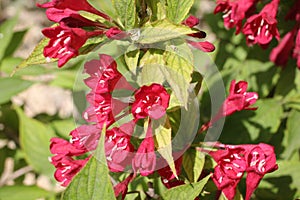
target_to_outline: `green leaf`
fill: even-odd
[[[116,16],[116,11],[115,11],[111,0],[87,0],[88,2],[89,3],[95,8],[100,11],[104,11],[103,12],[108,15],[113,19],[114,19],[118,16]]]
[[[167,6],[166,10],[167,12],[167,17],[172,21],[177,24],[181,23],[186,17],[194,3],[194,0],[166,0]]]
[[[51,123],[52,126],[55,131],[56,131],[57,135],[66,139],[69,139],[69,134],[72,130],[76,128],[76,125],[74,119],[67,119],[63,120],[56,120]]]
[[[259,128],[257,131],[258,124],[263,129],[268,131],[270,133],[276,133],[279,127],[281,122],[281,118],[283,117],[283,110],[282,105],[280,101],[276,99],[261,99],[263,100],[258,100],[254,105],[254,106],[259,108],[255,111],[255,116],[251,117],[248,122],[247,120],[245,123],[248,128],[249,133],[254,133],[255,131],[260,132]]]
[[[33,84],[32,83],[32,82],[16,78],[1,78],[0,81],[0,89],[1,93],[0,98],[0,104],[2,104],[10,101],[11,97],[12,97],[17,94],[26,89]]]
[[[165,52],[164,57],[166,64],[166,66],[161,70],[165,77],[167,81],[170,85],[175,95],[182,104],[182,106],[187,107],[188,100],[189,96],[189,91],[190,83],[192,79],[191,75],[193,71],[193,65],[185,59],[179,55],[175,53],[171,52]]]
[[[14,56],[13,55],[13,54],[21,44],[25,35],[27,32],[27,30],[23,30],[23,31],[14,32],[13,37],[12,35],[11,41],[7,48],[6,48],[4,57]]]
[[[42,189],[35,186],[25,186],[18,185],[14,186],[5,186],[0,188],[0,199],[3,200],[18,200],[22,199],[27,200],[35,200],[41,198],[48,198],[55,195],[47,191]]]
[[[166,8],[164,0],[146,0],[147,7],[151,9],[150,17],[150,21],[155,21],[164,19],[166,16]]]
[[[44,47],[48,44],[49,40],[48,38],[45,38],[40,41],[40,42],[35,48],[32,52],[27,59],[26,59],[20,64],[16,67],[13,73],[14,73],[19,70],[28,66],[38,64],[43,64],[53,62],[54,62],[58,59],[52,59],[48,60],[44,57],[43,53]]]
[[[119,19],[122,23],[123,24],[125,29],[128,30],[134,28],[136,19],[136,1],[134,0],[112,0],[113,5],[118,15]]]
[[[183,25],[175,24],[165,19],[166,20],[162,20],[155,22],[148,26],[143,29],[140,34],[139,38],[137,42],[143,44],[148,44],[165,41],[181,37],[187,34],[191,34],[197,32],[192,29],[188,27]]]
[[[62,200],[94,200],[107,199],[111,200],[115,199],[114,191],[112,186],[106,161],[105,151],[104,146],[105,134],[106,128],[103,128],[99,142],[95,153],[87,163],[83,169],[75,176],[63,195]]]
[[[20,122],[19,126],[20,134],[20,141],[21,147],[25,155],[26,161],[33,167],[35,171],[52,177],[54,172],[54,168],[48,160],[48,157],[52,156],[49,149],[50,143],[50,139],[55,136],[53,130],[49,127],[37,120],[27,117],[24,113],[20,108],[16,107],[16,109]]]
[[[299,141],[300,139],[300,132],[299,134],[300,128],[300,124],[298,121],[300,118],[300,111],[296,110],[292,110],[289,115],[287,122],[287,127],[285,132],[285,136],[286,146],[285,144],[286,150],[285,148],[284,156],[285,158],[289,158],[295,150],[299,149],[300,147]]]
[[[190,148],[184,153],[183,160],[182,164],[185,171],[187,175],[190,182],[196,182],[198,179],[202,171],[205,161],[205,155],[201,152]]]
[[[139,59],[140,51],[141,50],[137,49],[132,51],[126,52],[125,57],[125,61],[127,65],[129,70],[131,71],[135,76],[138,68],[138,63]]]
[[[1,72],[3,72],[7,74],[8,75],[12,74],[12,73],[15,69],[15,67],[19,65],[24,59],[15,57],[7,57],[3,59],[0,66]],[[34,65],[36,66],[32,66],[29,68],[24,68],[21,70],[17,71],[14,75],[14,77],[19,76],[29,76],[44,75],[50,72],[45,68],[38,65]]]
[[[149,85],[153,83],[157,83],[161,84],[166,80],[164,76],[161,71],[161,68],[165,67],[164,66],[165,61],[164,63],[162,52],[158,50],[151,49],[146,52],[144,56],[140,59],[140,66],[142,70],[141,69],[140,75],[136,78],[138,79],[137,81],[140,86],[147,85]]]
[[[155,138],[155,142],[157,150],[161,155],[167,162],[175,177],[177,178],[177,174],[174,161],[172,154],[172,133],[171,126],[170,126],[168,118],[165,116],[158,120],[153,120],[152,123],[152,128],[154,132]]]
[[[16,16],[10,19],[3,22],[0,27],[0,61],[1,61],[4,56],[6,52],[7,47],[8,48],[11,41],[13,37],[14,32],[12,31],[17,22],[18,16],[17,14]]]
[[[271,187],[273,190],[276,186],[278,188],[277,191],[276,197],[282,197],[280,198],[275,198],[278,199],[298,199],[296,198],[287,198],[293,195],[291,192],[294,191],[294,197],[299,197],[300,195],[300,176],[299,169],[300,163],[298,158],[297,160],[287,161],[288,160],[283,160],[277,161],[278,166],[278,170],[275,171],[271,173],[265,175],[261,184],[262,184],[267,181],[271,183],[272,183]]]
[[[168,190],[162,194],[162,196],[163,200],[172,200],[176,199],[181,200],[194,200],[201,192],[209,179],[211,175],[208,175],[208,176],[204,178],[198,182],[190,184],[187,184],[175,187]]]

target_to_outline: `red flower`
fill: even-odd
[[[99,60],[92,60],[86,63],[84,67],[84,72],[90,75],[90,77],[86,79],[85,80],[85,84],[89,87],[96,93],[103,93],[112,92],[115,86],[119,80],[122,76],[117,69],[117,64],[111,56],[104,54],[100,54],[99,56]]]
[[[251,11],[251,8],[255,6],[256,0],[217,0],[217,5],[214,11],[215,14],[221,12],[223,13],[224,26],[227,28],[231,28],[236,27],[236,33],[237,35],[240,31],[242,27],[242,20],[246,17],[247,13],[247,12]]]
[[[51,142],[50,146],[50,150],[52,154],[58,155],[71,156],[76,156],[81,155],[87,152],[85,149],[78,148],[78,147],[73,145],[67,141],[63,139],[59,138],[53,138],[49,141]]]
[[[170,95],[167,92],[163,86],[159,84],[153,83],[152,85],[148,86],[143,86],[138,90],[134,93],[135,100],[132,106],[132,112],[135,118],[138,119],[144,118],[148,116],[149,116],[154,119],[158,119],[160,118],[164,115],[169,104]]]
[[[155,169],[156,163],[156,158],[154,140],[152,134],[152,128],[150,124],[149,122],[149,124],[145,139],[143,140],[138,149],[133,160],[133,161],[132,165],[135,172],[139,171],[142,176],[147,176],[153,173]]]
[[[237,111],[246,110],[254,110],[258,109],[254,107],[249,107],[252,105],[256,102],[258,98],[258,94],[255,92],[246,92],[248,84],[247,82],[243,81],[239,81],[237,84],[235,80],[234,79],[231,83],[229,92],[230,92],[228,97],[226,99],[223,104],[223,116],[227,116]]]
[[[78,1],[77,0],[75,4],[73,0],[53,0],[49,2],[44,4],[37,4],[37,6],[44,8],[54,8],[64,10],[64,9],[68,9],[76,11],[81,11],[79,10],[90,12],[94,14],[98,15],[106,19],[109,19],[109,17],[103,13],[97,10],[88,3],[87,0],[82,0]]]
[[[247,173],[246,182],[247,186],[246,191],[246,196],[245,200],[250,200],[250,198],[252,194],[257,187],[260,181],[266,173],[269,173],[274,171],[278,169],[278,165],[276,163],[276,156],[274,152],[274,149],[271,145],[261,143],[257,145],[250,145],[246,148],[247,150],[245,156],[247,164]]]
[[[191,28],[192,28],[197,25],[199,24],[199,18],[196,17],[192,15],[190,15],[187,19],[182,22],[183,24]]]
[[[184,183],[184,181],[182,180],[177,179],[173,173],[169,166],[165,166],[167,167],[162,168],[157,171],[161,177],[161,180],[162,182],[168,189],[174,187],[185,184]],[[177,175],[179,175],[181,172],[182,160],[182,156],[181,156],[173,163],[175,163],[175,167]]]
[[[47,58],[57,58],[58,60],[58,66],[61,67],[69,60],[74,57],[76,57],[79,53],[78,51],[80,47],[82,47],[88,38],[99,33],[93,32],[95,33],[89,33],[86,31],[82,29],[78,28],[67,28],[60,26],[56,26],[58,27],[47,28],[43,29],[42,33],[47,37],[51,39],[50,40],[47,46],[45,46],[44,51],[44,56]]]
[[[210,154],[217,163],[217,165],[215,168],[214,173],[212,178],[218,189],[222,191],[228,200],[230,200],[234,199],[235,194],[236,190],[236,187],[238,183],[242,177],[246,169],[246,162],[244,157],[243,156],[244,152],[244,148],[235,147],[231,146],[230,148],[228,147],[224,150],[222,149],[217,151],[211,152],[210,153]]]
[[[111,92],[115,89],[119,89],[134,90],[131,86],[126,80],[119,72],[117,69],[117,65],[111,56],[101,54],[99,60],[94,60],[90,61],[85,64],[85,72],[91,76],[85,80],[85,84],[93,90],[87,95],[87,100],[90,104],[90,105],[83,114],[84,119],[89,122],[97,122],[101,124],[106,123],[107,127],[114,122],[114,115],[118,114],[128,105],[120,101],[112,98]]]
[[[100,135],[100,134],[102,130],[95,125],[83,125],[70,132],[72,133],[69,134],[73,137],[70,139],[70,143],[74,146],[79,149],[82,149],[86,151],[91,151],[96,149],[97,147]]]
[[[114,187],[114,192],[116,197],[118,197],[121,193],[122,195],[122,200],[125,199],[125,198],[128,188],[129,183],[135,178],[135,174],[133,173],[131,174],[123,181],[119,183],[115,186]]]
[[[294,40],[295,40],[296,33],[296,29],[293,29],[293,30],[287,33],[282,39],[279,43],[278,46],[273,49],[270,55],[270,60],[272,61],[277,65],[285,66],[286,65],[291,54],[295,44]]]
[[[295,43],[295,47],[293,51],[293,56],[296,60],[297,58],[297,65],[300,70],[300,29],[298,29],[298,33],[297,34]]]
[[[212,157],[217,163],[212,178],[218,189],[222,191],[228,200],[233,200],[235,195],[235,190],[238,183],[242,177],[245,171],[247,172],[246,183],[246,196],[245,200],[250,200],[251,195],[257,187],[260,181],[266,173],[272,172],[278,168],[276,161],[276,157],[274,152],[274,148],[270,145],[261,143],[257,145],[251,145],[247,144],[243,145],[226,145],[218,143],[213,143],[214,146],[220,148],[219,150],[215,151],[209,151],[204,149],[200,149],[201,151],[209,153]]]
[[[258,94],[255,92],[247,92],[247,89],[248,83],[244,81],[239,81],[237,84],[235,80],[232,80],[230,85],[229,94],[228,96],[223,103],[221,108],[218,113],[214,116],[212,120],[202,125],[198,133],[201,133],[205,131],[221,118],[232,114],[237,111],[246,110],[255,110],[258,108],[256,107],[249,107],[252,105],[256,102],[258,98]]]
[[[204,52],[211,52],[215,50],[215,48],[213,44],[207,41],[202,42],[198,42],[192,41],[187,39],[186,41],[193,47],[198,49]],[[181,23],[191,28],[199,24],[199,19],[192,15],[191,15],[184,21]],[[189,34],[187,35],[196,38],[204,38],[206,37],[206,33],[202,31],[199,30],[197,33]]]
[[[247,44],[249,45],[258,44],[262,46],[264,49],[270,43],[273,37],[275,37],[278,41],[280,37],[277,27],[277,22],[276,17],[279,1],[280,0],[273,0],[263,8],[259,14],[256,14],[247,19],[247,21],[244,26],[242,31],[245,35],[247,40]]]
[[[113,128],[112,130],[108,130],[105,137],[105,150],[108,166],[111,172],[120,172],[127,168],[131,163],[132,161],[132,152],[134,151],[134,147],[133,146],[130,142],[130,136],[125,134],[121,130],[117,128]]]
[[[57,181],[61,182],[62,187],[63,186],[67,186],[75,175],[78,173],[88,160],[90,158],[87,158],[83,160],[75,160],[71,157],[75,156],[79,156],[82,155],[88,151],[85,149],[79,148],[75,146],[67,141],[59,138],[51,138],[50,150],[52,154],[56,154],[51,159],[51,163],[55,166],[56,170],[54,176]]]
[[[80,28],[90,26],[101,26],[101,24],[89,20],[83,17],[76,11],[68,9],[62,9],[50,8],[46,10],[46,14],[48,19],[54,22],[60,23],[60,25],[64,25],[68,27],[76,28]]]
[[[53,157],[52,159],[52,163],[56,168],[56,172],[55,170],[54,176],[57,181],[61,182],[61,185],[66,187],[71,181],[75,175],[79,172],[89,159],[89,157],[83,160],[74,160],[73,158],[66,156],[67,157],[63,157],[60,159],[55,159],[58,157]]]
[[[215,50],[215,46],[211,43],[206,41],[204,42],[196,42],[188,40],[187,39],[188,44],[189,44],[198,49],[204,52],[213,52]]]

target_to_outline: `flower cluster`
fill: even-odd
[[[236,34],[242,32],[246,37],[247,45],[259,44],[263,48],[267,48],[273,37],[279,40],[279,44],[272,51],[270,55],[270,60],[280,66],[286,66],[289,57],[296,59],[298,68],[300,69],[300,5],[300,1],[296,0],[294,5],[286,15],[285,20],[290,20],[295,22],[294,27],[290,31],[285,34],[281,40],[277,25],[278,22],[276,18],[277,12],[278,12],[279,0],[273,0],[264,6],[262,10],[257,14],[254,14],[255,8],[258,1],[256,0],[218,0],[217,5],[214,12],[215,14],[221,12],[223,13],[224,24],[226,28],[232,28],[236,27]],[[246,22],[242,25],[245,18]]]
[[[85,83],[91,90],[86,97],[89,104],[88,108],[83,113],[83,118],[91,125],[83,125],[70,132],[71,139],[68,141],[58,138],[52,138],[50,149],[54,155],[51,159],[51,163],[56,167],[55,177],[63,186],[67,186],[74,176],[85,164],[91,156],[87,156],[84,160],[79,158],[96,149],[103,126],[106,125],[107,129],[105,136],[105,152],[109,170],[113,172],[121,172],[125,170],[134,172],[134,177],[138,171],[142,176],[146,176],[155,172],[156,161],[155,146],[152,132],[151,119],[158,119],[165,115],[169,102],[170,96],[162,85],[154,83],[150,85],[146,85],[136,90],[130,85],[117,69],[117,64],[111,56],[101,54],[98,60],[91,60],[85,64],[84,72],[90,76],[85,79]],[[131,144],[131,138],[135,124],[138,120],[149,117],[149,122],[145,137],[137,149]],[[132,102],[125,102],[113,97],[112,93],[114,89],[124,89],[129,91],[133,91],[133,96],[129,98],[135,100]],[[119,119],[120,114],[123,116],[127,114],[133,114],[133,120],[118,127],[109,127]],[[129,183],[133,178],[127,178],[120,185],[115,187],[116,194],[123,194]],[[128,110],[130,106],[131,112],[126,114],[124,110]]]
[[[252,145],[248,144],[242,145],[227,145],[216,143],[215,147],[221,148],[216,151],[209,151],[201,149],[201,151],[208,152],[211,157],[215,160],[217,164],[214,170],[213,176],[212,178],[218,189],[222,191],[228,200],[233,200],[236,192],[237,185],[243,176],[246,171],[247,175],[246,180],[247,188],[245,200],[249,200],[252,194],[265,174],[275,171],[278,167],[276,163],[276,158],[273,147],[267,144],[261,143],[257,145]]]
[[[58,26],[43,29],[42,33],[50,40],[48,44],[44,49],[44,56],[48,59],[53,58],[58,59],[58,67],[62,67],[66,63],[72,58],[78,56],[80,52],[80,48],[84,45],[89,38],[96,37],[104,36],[105,35],[110,38],[113,38],[114,35],[122,32],[115,25],[110,22],[111,20],[107,15],[99,11],[90,5],[86,0],[82,0],[75,3],[71,0],[53,0],[49,2],[44,4],[37,4],[37,6],[47,9],[46,12],[48,19],[58,24]],[[81,11],[87,12],[97,16],[102,20],[93,21],[82,16]]]
[[[276,17],[278,8],[279,0],[272,0],[271,2],[264,6],[262,10],[257,14],[253,14],[256,6],[257,0],[218,0],[217,5],[214,12],[215,14],[221,12],[223,13],[224,24],[226,28],[232,28],[236,27],[236,34],[239,34],[241,31],[246,37],[248,45],[258,44],[264,48],[266,48],[271,41],[274,36],[278,41],[280,37],[277,27],[277,22]],[[244,25],[243,24],[243,19],[247,19]]]

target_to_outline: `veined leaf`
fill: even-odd
[[[135,49],[137,50],[126,52],[127,53],[123,56],[125,57],[125,61],[127,65],[129,70],[135,75],[137,71],[138,66],[136,65],[138,65],[138,61],[140,53],[140,50],[139,49]]]
[[[26,116],[20,108],[16,108],[20,123],[19,125],[20,135],[20,141],[23,152],[24,152],[26,161],[38,172],[52,177],[54,172],[54,167],[50,163],[47,158],[51,156],[49,148],[50,144],[50,139],[55,136],[54,131],[49,127],[39,121],[30,118]]]
[[[116,16],[116,12],[113,7],[111,0],[87,0],[93,7],[100,11],[102,11],[106,14],[108,15],[113,19],[114,19],[118,16]]]
[[[166,63],[166,67],[162,68],[162,72],[164,75],[167,81],[170,85],[175,95],[185,108],[187,106],[189,95],[189,91],[190,83],[192,79],[191,75],[193,71],[193,65],[189,62],[177,54],[170,52],[165,52],[164,57]]]
[[[135,24],[136,18],[136,1],[134,0],[112,0],[113,5],[118,15],[119,19],[123,24],[125,29],[128,30],[133,29]]]
[[[20,64],[16,67],[13,73],[13,75],[16,71],[28,66],[38,64],[43,64],[53,62],[54,62],[58,59],[51,59],[49,60],[44,57],[43,52],[44,47],[48,44],[49,40],[48,38],[45,38],[40,41],[40,42],[35,48],[32,53],[31,53],[27,59],[26,59]]]
[[[148,44],[165,41],[173,39],[189,34],[195,33],[195,31],[188,27],[183,25],[175,24],[166,19],[165,19],[153,23],[147,27],[146,27],[142,30],[138,41],[136,42],[144,44]]]
[[[208,175],[208,176],[204,178],[198,182],[190,184],[187,184],[175,187],[168,190],[162,194],[162,196],[163,200],[172,200],[176,199],[185,200],[194,200],[201,192],[209,179],[211,175]]]
[[[205,159],[205,155],[201,152],[194,149],[188,149],[185,153],[183,157],[183,161],[182,164],[186,173],[188,177],[191,182],[196,182],[198,179],[202,171],[204,165]]]
[[[163,0],[146,0],[146,3],[151,10],[151,14],[150,15],[151,21],[155,21],[164,19],[166,16],[166,10],[165,1]]]
[[[153,120],[152,123],[152,127],[154,131],[156,148],[161,155],[167,162],[175,177],[177,177],[177,174],[174,161],[172,154],[172,137],[171,139],[172,132],[171,127],[168,120],[167,116],[165,116],[158,120]]]
[[[151,49],[152,50],[147,51],[140,61],[140,66],[142,69],[140,73],[140,76],[138,76],[138,83],[140,86],[144,85],[148,85],[152,83],[157,83],[161,84],[166,80],[164,76],[161,71],[161,68],[165,67],[164,66],[163,53],[159,50],[155,50]]]
[[[6,102],[10,101],[11,97],[12,97],[17,94],[26,89],[33,84],[33,83],[29,81],[16,78],[1,78],[0,81],[0,89],[1,93],[0,98],[0,104],[6,103]]]
[[[182,22],[186,17],[194,2],[194,0],[166,0],[167,4],[167,9],[166,7],[167,15],[168,19],[169,19],[175,23],[178,24]]]
[[[81,200],[85,199],[92,200],[108,199],[111,200],[115,199],[113,187],[109,176],[109,172],[106,161],[104,145],[105,136],[106,128],[103,128],[99,142],[95,153],[87,163],[83,169],[75,176],[63,195],[62,200]]]

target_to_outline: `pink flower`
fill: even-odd
[[[184,181],[182,180],[177,179],[173,173],[169,166],[167,166],[158,170],[157,171],[160,176],[161,176],[161,180],[162,182],[168,189],[174,187],[185,184],[184,183]],[[181,156],[173,163],[175,163],[175,167],[177,175],[179,175],[181,172],[182,160],[182,156]]]
[[[212,178],[218,189],[222,191],[227,198],[229,200],[235,199],[234,198],[237,184],[238,184],[244,173],[246,169],[246,162],[244,156],[243,158],[244,150],[243,148],[235,147],[228,148],[228,146],[225,150],[221,149],[213,152],[210,152],[210,154],[217,163],[214,173]]]
[[[98,15],[106,19],[109,19],[109,17],[103,13],[97,10],[88,3],[87,0],[82,0],[78,1],[77,0],[75,4],[73,0],[53,0],[49,2],[42,4],[37,4],[37,6],[44,8],[54,8],[62,10],[67,9],[73,10],[76,11],[81,11],[79,10],[90,12],[94,14]]]
[[[112,92],[115,86],[119,80],[122,76],[118,70],[117,69],[117,64],[114,59],[110,56],[105,54],[100,54],[99,56],[99,60],[92,60],[86,63],[84,67],[84,72],[90,75],[90,77],[86,79],[85,80],[85,84],[89,87],[96,93],[101,93]]]
[[[84,154],[88,151],[85,149],[79,148],[76,146],[63,139],[57,138],[52,138],[51,140],[50,149],[51,153],[55,155],[51,158],[51,163],[55,166],[56,170],[54,176],[57,181],[61,182],[62,187],[63,186],[67,186],[75,175],[78,173],[88,160],[90,158],[87,158],[83,160],[75,160],[71,157],[75,156],[79,156]]]
[[[188,40],[187,39],[188,44],[189,44],[195,48],[196,48],[204,52],[213,52],[215,50],[215,46],[211,43],[206,41],[204,42],[196,42]]]
[[[74,57],[76,57],[79,53],[79,49],[81,48],[88,38],[99,33],[90,33],[82,29],[78,28],[66,28],[59,26],[55,26],[57,27],[46,28],[42,30],[42,32],[46,37],[50,38],[50,40],[47,46],[45,46],[44,51],[44,56],[47,58],[57,58],[58,60],[58,66],[61,67],[69,60]]]
[[[211,143],[216,147],[221,148],[216,151],[209,151],[204,149],[200,149],[201,151],[209,153],[216,162],[217,164],[214,171],[212,178],[218,189],[222,191],[228,200],[233,200],[235,195],[235,190],[240,180],[245,172],[247,172],[246,183],[246,196],[245,200],[249,200],[252,194],[265,174],[275,171],[278,167],[276,163],[276,158],[273,147],[267,144],[261,143],[257,145],[246,144],[242,145],[229,145],[217,143]]]
[[[62,9],[50,8],[46,10],[46,14],[48,19],[54,22],[60,23],[60,25],[63,25],[72,28],[79,28],[91,26],[101,26],[101,24],[89,20],[83,17],[76,11],[68,9]]]
[[[113,27],[111,28],[105,32],[106,36],[111,39],[121,40],[122,39],[128,36],[129,35],[125,32],[124,32],[117,27]]]
[[[76,174],[80,171],[89,159],[89,157],[83,160],[74,160],[72,157],[66,156],[59,159],[56,158],[58,157],[52,157],[52,163],[56,168],[56,170],[54,174],[55,179],[59,182],[61,182],[61,185],[65,187],[68,186],[68,185]]]
[[[115,121],[114,116],[120,113],[128,104],[122,102],[116,99],[112,98],[111,94],[114,89],[118,89],[133,90],[130,84],[126,81],[125,77],[122,76],[117,69],[117,65],[112,57],[101,53],[99,60],[91,60],[85,64],[85,72],[91,76],[85,79],[85,83],[90,89],[91,87],[91,92],[87,94],[87,100],[90,104],[90,105],[83,114],[84,119],[89,122],[96,122],[100,124],[106,123],[107,127]]]
[[[293,51],[293,56],[296,60],[297,58],[297,65],[299,70],[300,68],[300,29],[298,29],[298,33],[297,34],[295,43],[295,47]]]
[[[230,86],[229,95],[226,99],[223,104],[223,116],[227,116],[237,111],[246,110],[254,110],[258,109],[254,107],[249,107],[252,105],[256,102],[258,98],[258,94],[255,92],[246,92],[248,84],[247,82],[243,81],[239,81],[237,84],[235,80],[233,80]]]
[[[212,120],[202,125],[198,133],[201,133],[205,131],[221,118],[227,116],[231,115],[237,111],[246,110],[255,110],[258,108],[256,107],[251,107],[257,100],[259,95],[255,92],[247,92],[248,83],[244,81],[239,81],[237,84],[235,80],[232,80],[230,85],[229,94],[228,96],[223,103],[222,106],[216,115],[212,119]]]
[[[98,144],[99,139],[102,129],[98,127],[95,125],[83,125],[70,132],[72,133],[69,134],[73,137],[70,139],[70,143],[78,149],[82,149],[86,151],[91,151],[96,149]]]
[[[247,186],[246,191],[246,196],[245,200],[250,200],[250,197],[257,187],[260,181],[266,173],[269,173],[274,171],[278,169],[278,165],[276,163],[276,156],[274,151],[274,147],[271,146],[267,144],[259,143],[261,144],[255,145],[250,145],[246,148],[247,150],[245,156],[247,164],[247,170],[246,168],[247,173],[246,182]]]
[[[131,165],[132,161],[132,152],[134,151],[134,147],[133,146],[130,142],[130,136],[126,134],[119,129],[117,128],[113,128],[112,130],[108,130],[105,137],[105,150],[108,166],[111,172],[120,172],[127,168]]]
[[[256,14],[247,19],[247,21],[244,26],[242,31],[245,35],[247,40],[247,44],[249,45],[258,44],[262,46],[264,48],[268,46],[274,36],[279,41],[280,37],[277,27],[277,22],[276,17],[279,1],[280,0],[273,0],[263,8],[259,14]]]
[[[139,171],[142,176],[147,176],[153,173],[155,169],[156,164],[156,160],[155,147],[154,140],[152,134],[152,128],[150,124],[150,122],[147,131],[146,136],[140,145],[138,149],[132,162],[133,167],[134,171],[135,172]]]
[[[278,46],[273,49],[270,55],[270,60],[276,64],[277,65],[284,66],[286,65],[291,54],[295,44],[294,40],[295,40],[296,33],[296,29],[293,29],[293,30],[287,33],[282,39],[279,43]]]
[[[125,197],[127,193],[129,183],[135,178],[135,174],[133,173],[131,173],[125,180],[119,183],[115,186],[114,187],[115,196],[118,197],[121,193],[122,195],[122,200],[126,198]]]
[[[214,11],[214,14],[221,12],[223,13],[224,26],[229,29],[229,28],[233,28],[236,27],[236,33],[237,35],[240,31],[242,27],[242,21],[252,9],[255,6],[256,0],[217,0],[217,5]]]
[[[59,138],[53,138],[49,141],[51,142],[50,147],[50,152],[53,154],[57,155],[72,156],[76,156],[81,155],[87,152],[85,149],[78,148],[67,141],[63,139]]]
[[[204,52],[211,52],[215,50],[215,48],[213,44],[207,41],[199,42],[194,41],[190,40],[187,39],[186,41],[193,47],[198,49]],[[199,24],[199,19],[192,15],[191,15],[184,21],[181,23],[192,28],[197,25]],[[206,33],[202,31],[199,30],[197,33],[189,34],[187,35],[196,38],[204,38],[206,37]]]
[[[162,85],[154,83],[152,85],[148,86],[143,86],[138,90],[134,93],[135,100],[132,106],[132,113],[136,119],[147,118],[145,117],[149,116],[154,119],[158,119],[162,117],[166,112],[167,106],[168,108],[170,96]]]

